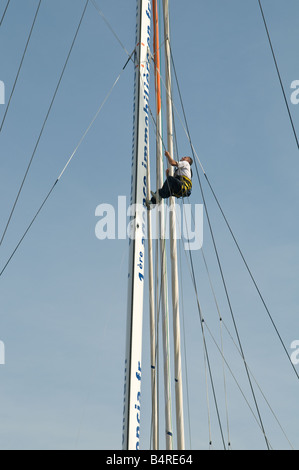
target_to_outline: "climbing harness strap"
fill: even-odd
[[[192,187],[192,182],[188,177],[184,176],[176,176],[177,179],[181,181],[182,185],[181,190],[180,189],[179,193],[173,193],[173,197],[174,196],[177,198],[188,197],[191,195]]]

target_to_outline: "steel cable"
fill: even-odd
[[[32,154],[19,189],[7,222],[3,233],[0,242],[0,247],[1,247],[9,226],[16,207],[24,185],[26,180],[33,161],[43,133],[51,111],[56,97],[70,57],[72,51],[77,37],[88,5],[89,1],[87,0],[77,28],[63,68],[61,73],[53,96],[45,118],[40,132]],[[40,7],[41,0],[40,1],[39,5]]]

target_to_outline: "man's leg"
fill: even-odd
[[[173,194],[178,194],[181,190],[182,186],[181,182],[177,178],[170,176],[168,176],[162,188],[158,190],[159,195],[162,199],[166,199],[170,197]],[[156,200],[154,196],[151,201],[154,204],[156,204]]]

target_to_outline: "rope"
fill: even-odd
[[[91,0],[92,3],[104,21],[111,32],[127,55],[130,56],[129,52],[128,51],[111,25],[107,19],[104,14],[95,1],[96,0]]]
[[[221,350],[223,356],[224,356],[223,337],[223,331],[222,324],[223,322],[222,317],[220,311],[219,305],[217,300],[215,291],[210,274],[207,263],[203,248],[201,248],[201,251],[208,278],[215,304],[219,319],[220,330]],[[225,372],[224,361],[222,361],[223,363],[223,375],[224,395],[225,399],[226,417],[227,432],[228,440],[228,448],[231,448],[230,435],[229,417],[228,408],[228,401],[226,381],[226,376]]]
[[[204,351],[205,353],[205,358],[207,365],[209,373],[212,389],[217,417],[222,440],[224,449],[226,450],[226,448],[220,415],[218,405],[211,368],[204,329],[204,323],[205,321],[202,314],[202,310],[199,302],[197,286],[195,275],[193,260],[191,250],[189,246],[189,250],[190,268],[192,283],[194,288],[197,304],[200,322],[203,340]],[[189,245],[190,245],[190,239],[188,233],[188,229],[186,220],[185,219]],[[211,438],[209,442],[211,446]],[[186,217],[185,210],[184,212]],[[184,204],[184,198],[183,201]]]
[[[289,444],[292,449],[294,450],[294,448],[286,433],[281,424],[278,418],[270,404],[257,380],[252,372],[248,366],[249,371],[258,388],[266,403],[269,409],[277,423],[285,437]],[[222,320],[223,325],[227,332],[233,344],[237,350],[241,357],[241,353],[233,337],[223,319]]]
[[[10,2],[10,0],[8,0],[3,14],[0,22],[0,27],[1,27],[5,16]]]
[[[253,387],[245,359],[245,357],[241,341],[237,325],[226,283],[220,258],[213,231],[205,198],[197,164],[196,165],[195,155],[193,155],[195,162],[195,166],[198,179],[200,187],[202,197],[207,217],[210,232],[216,256],[219,269],[227,300],[233,323],[241,352],[243,357],[246,373],[252,394],[253,398],[259,418],[261,427],[263,429],[263,433],[265,437],[267,447],[269,450],[269,444],[266,436],[262,419]],[[181,93],[179,92],[180,98],[184,116],[186,128],[189,136],[189,140],[191,144],[191,138],[187,121],[185,112]],[[180,90],[176,72],[175,74],[178,90]],[[174,71],[175,69],[172,52],[171,55]],[[190,147],[193,149],[193,146]]]
[[[77,37],[85,14],[88,4],[89,0],[87,0],[82,14],[74,37],[69,51],[62,71],[52,99],[45,118],[39,135],[24,176],[20,186],[6,225],[2,237],[0,241],[0,247],[1,247],[13,215],[24,185],[26,180],[34,158],[39,144],[44,130],[56,97],[64,74],[72,51]],[[41,0],[40,0],[39,5],[40,7]]]
[[[159,282],[157,275],[156,298],[156,341],[155,350],[156,362],[155,366],[157,372],[155,376],[157,381],[157,397],[158,401],[157,406],[159,410],[159,352],[159,328],[161,307],[162,297],[162,291],[163,277],[165,278],[166,290],[167,293],[167,275],[166,269],[167,267],[165,264],[165,272],[162,271],[162,262],[161,265],[161,278]],[[160,239],[157,238],[156,255],[156,264],[159,265],[159,244]],[[165,256],[166,244],[164,240],[161,253],[160,255],[161,259]],[[151,423],[150,444],[150,448],[152,448],[152,435],[153,419],[153,415],[151,415]],[[167,323],[169,318],[168,301],[167,294],[166,295],[166,315]],[[166,434],[172,437],[172,414],[171,416],[171,431],[166,429]],[[167,335],[167,360],[169,360],[169,338]],[[171,390],[171,384],[164,384],[164,389],[167,385],[169,392],[168,394],[171,398],[170,388]],[[170,409],[171,407],[171,400],[170,402]],[[158,437],[158,443],[159,441],[159,435]]]
[[[223,445],[225,449],[225,445],[220,416],[216,396],[211,369],[205,338],[203,327],[203,321],[201,320],[202,331],[204,344],[205,358],[205,365],[206,363],[208,369],[213,392],[214,400],[220,428],[222,437]],[[166,150],[166,146],[165,145],[162,137],[157,126],[156,121],[154,117],[151,109],[149,105],[149,111],[156,130],[156,139],[160,138],[163,146],[164,150]],[[197,302],[199,310],[200,316],[201,318],[201,311],[199,301],[197,295]],[[194,277],[193,278],[193,283],[195,283],[195,289],[197,293],[195,275],[193,270]],[[211,447],[211,438],[210,436],[209,444]],[[209,425],[209,435],[210,433],[210,424]],[[192,266],[193,266],[192,257],[191,259]],[[189,252],[191,256],[190,249],[189,251]],[[209,405],[208,404],[208,409],[209,409]],[[210,419],[209,418],[209,423],[210,423]]]
[[[247,269],[258,292],[276,331],[283,345],[289,359],[290,359],[287,351],[284,345],[281,337],[270,313],[265,303],[260,291],[254,278],[250,270],[242,252],[232,231],[221,207],[219,201],[216,197],[215,193],[210,183],[207,175],[203,167],[193,146],[190,135],[187,121],[182,100],[180,89],[178,84],[179,92],[183,110],[186,126],[187,127],[183,126],[187,135],[188,139],[190,143],[193,154],[197,159],[211,190],[214,197],[221,211],[227,225],[230,231],[236,245],[241,255]],[[243,360],[251,388],[254,398],[258,415],[257,419],[254,413],[253,413],[261,429],[266,441],[267,447],[269,449],[270,444],[267,438],[261,418],[261,417],[255,396],[246,361],[243,352]],[[242,393],[251,410],[251,408],[243,392]],[[155,122],[152,113],[150,113],[153,121]],[[197,174],[200,181],[198,172],[197,165],[196,166]],[[164,150],[166,148],[162,139]],[[224,357],[222,352],[223,360],[226,362]],[[231,305],[230,300],[228,305],[232,306]],[[228,444],[230,447],[230,438]],[[297,375],[297,372],[293,366],[293,367]],[[228,295],[227,288],[226,290]],[[174,109],[176,109],[174,105]],[[176,77],[177,80],[177,74]]]
[[[265,432],[262,419],[254,390],[248,369],[240,337],[239,332],[237,325],[228,290],[218,250],[216,243],[214,234],[211,223],[203,190],[200,178],[196,167],[198,177],[202,196],[207,218],[210,232],[211,235],[217,261],[222,281],[230,312],[233,323],[239,346],[242,355],[247,376],[257,411],[266,441],[267,447],[269,451],[269,444]]]
[[[224,355],[222,354],[221,349],[218,345],[216,340],[213,335],[205,319],[205,326],[209,333],[218,351],[221,355],[229,371],[235,382],[245,401],[254,418],[256,422],[263,434],[265,436],[263,428],[261,426],[259,418],[256,415],[244,393],[233,372],[226,359]],[[271,446],[269,442],[267,438],[268,443],[270,448]]]
[[[208,179],[207,175],[205,175],[208,184],[211,190],[217,204],[220,210],[233,239],[242,259],[249,274],[265,309],[272,324],[282,346],[289,360],[298,379],[299,379],[299,375],[293,363],[292,362],[288,351],[280,334],[272,316],[259,288],[255,279],[249,267],[241,249],[237,241],[229,223],[225,215],[217,197]]]
[[[90,123],[88,127],[82,136],[79,142],[70,157],[63,169],[58,177],[58,180],[60,180],[69,165],[77,152],[83,141],[93,125],[102,109],[104,105],[110,96],[114,88],[118,82],[120,78],[121,74],[120,74],[115,81],[112,87],[99,108],[97,112]]]
[[[3,127],[10,105],[16,86],[21,70],[24,60],[29,44],[32,34],[36,21],[41,4],[41,0],[39,0],[39,2],[37,8],[31,28],[29,34],[26,44],[18,70],[9,99],[0,128],[0,134],[2,131]],[[0,26],[1,26],[4,17],[3,15]],[[6,9],[7,9],[9,2],[7,3]],[[4,15],[5,15],[6,10],[5,9]]]
[[[224,366],[226,362],[224,355],[223,344],[223,331],[222,325],[224,326],[230,338],[238,352],[242,358],[242,354],[221,315],[214,287],[213,286],[206,259],[204,252],[202,247],[201,251],[208,277],[211,289],[214,299],[219,318],[220,323],[221,345],[221,349],[216,343],[216,341],[212,335],[211,335],[214,342],[217,346],[222,357],[223,363],[224,386],[225,394],[226,413],[227,423],[228,443],[228,447],[231,448],[230,435],[228,414],[227,393],[226,381],[225,372]],[[264,393],[252,372],[248,366],[248,369],[260,392],[262,395],[269,409],[281,430],[289,444],[292,449],[294,448],[281,424],[278,418],[266,397]],[[194,220],[194,215],[193,218],[193,223],[195,223]],[[256,421],[258,419],[255,417]]]
[[[46,203],[53,191],[58,181],[57,179],[45,198],[35,215],[18,243],[13,251],[11,255],[2,269],[0,273],[0,277],[1,277],[9,264],[26,236],[35,221]]]
[[[272,316],[255,279],[242,251],[238,242],[230,225],[218,198],[217,197],[208,177],[198,156],[192,143],[188,124],[181,93],[174,62],[171,48],[170,48],[174,71],[183,113],[185,124],[184,129],[191,147],[191,150],[194,158],[197,175],[199,182],[200,178],[196,162],[197,159],[205,177],[213,196],[224,219],[224,220],[242,259],[250,277],[253,283],[262,303],[271,322],[287,357],[298,379],[299,379],[299,375],[294,365],[291,360],[289,353],[280,334]],[[201,182],[200,184],[202,189]]]
[[[90,130],[108,98],[111,95],[112,91],[118,82],[120,77],[125,69],[126,65],[128,64],[129,60],[128,60],[113,85],[104,99],[95,115],[80,140],[74,151],[56,180],[42,203],[36,213],[17,245],[13,251],[11,255],[2,269],[0,273],[0,277],[1,277],[14,256],[16,252],[34,223],[47,201],[54,190],[58,182],[59,181],[74,157],[86,136]]]
[[[186,336],[185,321],[184,298],[184,291],[182,279],[182,275],[180,276],[181,292],[181,302],[182,320],[184,344],[184,354],[185,372],[186,386],[187,398],[186,396],[187,402],[187,406],[188,422],[190,449],[192,449],[192,443],[191,420],[190,406],[189,389],[189,379],[187,355],[187,345]],[[179,252],[180,272],[182,272],[181,248],[181,244],[179,244]]]
[[[231,375],[244,399],[244,400],[258,425],[264,436],[264,432],[262,428],[258,418],[255,413],[239,383],[228,362],[224,355],[222,348],[218,344],[207,323],[206,319],[201,316],[201,321],[202,323],[209,333],[211,338],[215,345]],[[189,261],[188,266],[192,282],[194,287],[194,282],[192,270],[192,266],[190,260]],[[229,334],[232,340],[240,355],[241,355],[240,351],[238,347],[234,341],[230,332]],[[195,289],[196,300],[197,298],[197,304],[199,305],[198,295]],[[228,445],[230,448],[230,441]],[[268,403],[265,397],[264,397],[267,403]],[[187,259],[186,252],[185,254]],[[212,444],[210,441],[210,445]]]
[[[209,448],[211,449],[213,448],[212,431],[211,418],[210,403],[209,394],[208,379],[208,375],[207,358],[206,353],[204,347],[203,348],[204,362],[205,374],[206,394],[207,408],[208,422],[209,442]]]
[[[263,9],[261,2],[261,0],[258,0],[259,5],[264,24],[268,39],[273,58],[275,65],[280,84],[282,91],[284,99],[288,113],[290,121],[298,149],[299,149],[299,143],[297,135],[292,117],[286,94],[282,80],[277,61],[276,57],[272,43],[269,31],[265,17]]]

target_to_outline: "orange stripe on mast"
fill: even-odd
[[[161,92],[160,69],[160,56],[159,33],[159,24],[158,13],[157,0],[152,0],[153,8],[153,13],[154,35],[153,45],[154,47],[154,53],[155,75],[155,79],[156,101],[156,113],[160,115],[161,109]]]

